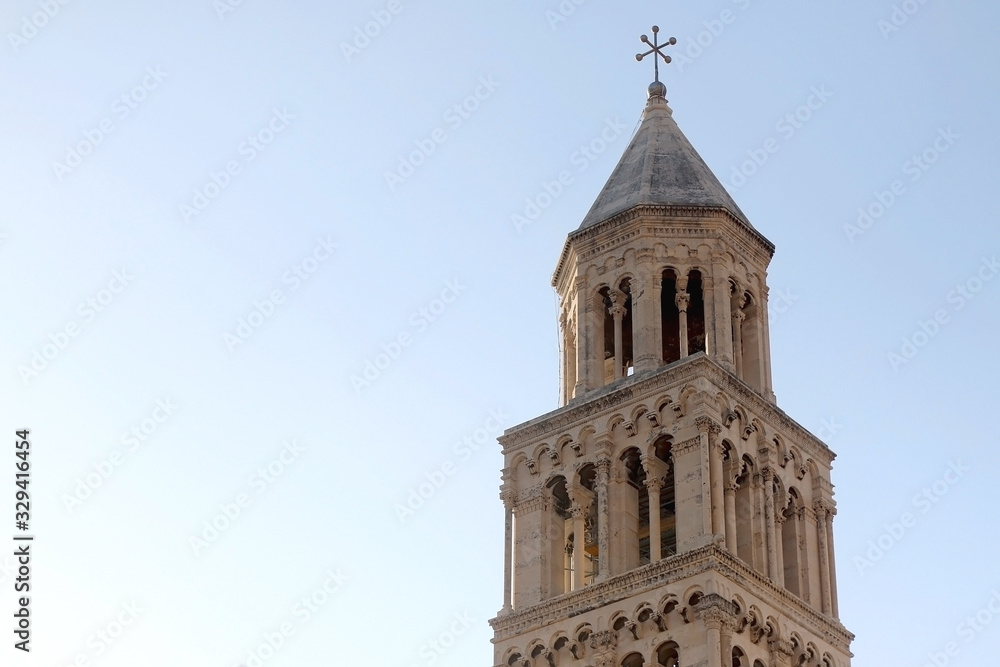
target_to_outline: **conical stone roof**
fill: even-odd
[[[754,229],[744,214],[681,131],[672,117],[672,112],[665,98],[665,87],[661,82],[650,85],[649,97],[640,126],[613,172],[580,226],[579,230],[586,229],[634,207],[642,205],[661,205],[724,208],[749,228]]]

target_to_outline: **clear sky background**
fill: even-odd
[[[405,667],[493,665],[488,620],[501,607],[502,555],[499,431],[557,407],[557,302],[549,281],[565,236],[577,227],[626,146],[644,104],[652,64],[633,60],[653,22],[678,39],[674,64],[660,69],[677,122],[759,230],[778,246],[769,273],[774,384],[780,407],[839,452],[834,471],[839,511],[835,524],[842,621],[856,634],[854,666],[924,665],[953,642],[950,666],[995,662],[1000,616],[983,611],[1000,585],[996,564],[998,311],[996,180],[1000,5],[989,2],[899,1],[892,0],[795,3],[738,0],[608,3],[560,3],[364,2],[49,2],[10,0],[0,10],[0,322],[0,517],[0,634],[3,665],[236,667],[283,626],[291,631],[267,666],[368,664]],[[26,427],[32,440],[33,638],[30,660],[11,647],[14,430]],[[513,222],[563,169],[573,180],[525,226]],[[596,141],[608,125],[627,127],[605,146]],[[413,513],[398,510],[436,481]]]

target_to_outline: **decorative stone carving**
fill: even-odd
[[[632,437],[636,435],[637,431],[636,426],[633,421],[627,421],[622,424],[625,430],[628,437]]]

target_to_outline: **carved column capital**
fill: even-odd
[[[691,296],[686,292],[678,292],[675,297],[675,304],[680,312],[686,312],[690,303]]]
[[[699,431],[703,433],[708,433],[711,435],[718,435],[721,431],[721,426],[708,416],[700,416],[695,419],[695,423]]]

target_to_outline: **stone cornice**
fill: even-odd
[[[765,421],[781,429],[799,441],[809,454],[819,457],[827,467],[836,455],[820,440],[774,404],[702,352],[691,356],[656,369],[639,373],[588,393],[564,406],[534,419],[508,429],[498,439],[505,455],[513,452],[540,439],[557,436],[575,427],[605,419],[635,401],[654,398],[668,389],[703,378],[728,392],[744,406]]]
[[[536,630],[549,624],[582,614],[649,591],[657,589],[707,571],[715,571],[737,583],[764,602],[782,610],[783,615],[801,627],[819,636],[832,645],[847,652],[855,636],[838,621],[822,614],[716,545],[710,545],[665,559],[551,599],[525,609],[518,609],[489,621],[496,635],[494,641],[500,641]]]
[[[651,230],[657,233],[684,234],[693,234],[694,230],[683,227],[682,219],[715,219],[727,222],[731,233],[725,233],[741,250],[753,256],[761,255],[765,264],[773,257],[775,246],[759,232],[735,216],[726,207],[710,206],[703,207],[695,206],[640,205],[621,212],[604,221],[586,228],[575,230],[568,235],[553,274],[552,283],[554,287],[558,286],[561,274],[567,263],[571,248],[582,241],[589,241],[597,238],[615,227],[638,220],[649,225]]]

